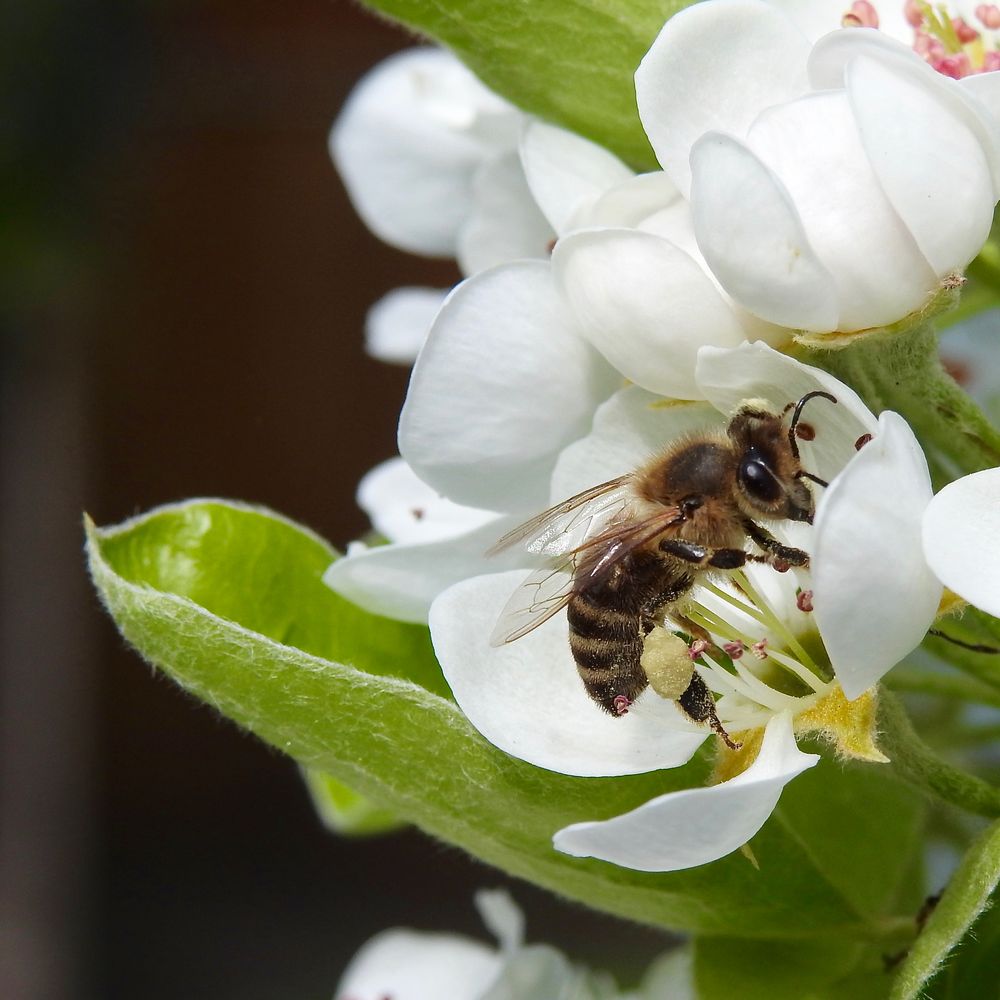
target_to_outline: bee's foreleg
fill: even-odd
[[[717,548],[705,546],[675,538],[671,538],[660,541],[660,550],[694,566],[719,569],[737,569],[742,567],[753,558],[742,549],[727,547]]]
[[[749,537],[762,549],[774,558],[792,566],[804,567],[809,565],[809,554],[800,549],[784,545],[764,528],[749,518],[744,518],[743,523],[744,528]]]

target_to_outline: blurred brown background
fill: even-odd
[[[186,0],[138,3],[38,1],[14,13],[2,72],[10,105],[1,168],[13,197],[3,230],[2,513],[2,759],[0,765],[0,997],[19,998],[329,998],[347,958],[382,926],[403,924],[481,934],[470,900],[475,886],[501,884],[501,876],[413,832],[367,842],[341,842],[320,829],[292,764],[181,694],[124,647],[84,578],[79,513],[109,524],[160,503],[198,494],[236,497],[271,506],[341,544],[367,527],[352,498],[360,474],[394,452],[395,420],[408,372],[369,360],[361,348],[366,306],[398,283],[449,284],[457,275],[451,263],[419,261],[380,245],[355,218],[326,154],[326,132],[341,102],[365,69],[407,42],[406,36],[339,0]],[[557,942],[581,960],[596,946],[627,975],[661,946],[656,934],[593,916],[518,884],[514,895],[529,910],[529,937]]]

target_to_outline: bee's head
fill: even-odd
[[[745,512],[752,517],[812,522],[814,506],[813,494],[803,480],[808,479],[826,487],[825,481],[802,469],[796,436],[807,425],[799,425],[803,406],[811,399],[821,396],[836,403],[836,398],[827,392],[812,391],[790,405],[780,414],[771,413],[764,402],[753,400],[744,403],[729,422],[727,432],[734,445],[738,460],[736,475],[737,497]],[[786,426],[785,417],[790,411],[792,415]]]

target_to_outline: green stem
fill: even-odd
[[[1000,817],[1000,789],[943,761],[917,735],[899,699],[891,692],[883,690],[879,700],[880,749],[889,757],[898,776],[915,787],[933,795],[943,801],[960,807],[969,812],[988,817]]]
[[[930,465],[942,475],[946,469],[958,476],[1000,465],[1000,434],[978,406],[944,370],[938,358],[936,332],[930,321],[906,331],[876,333],[856,338],[851,344],[838,350],[807,349],[799,353],[802,359],[825,369],[853,387],[875,413],[890,409],[900,413],[911,425],[927,452]]]

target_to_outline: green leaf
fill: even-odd
[[[694,942],[694,975],[699,1000],[799,1000],[883,1000],[888,994],[890,980],[880,956],[863,945],[843,941],[785,942],[763,944],[755,941],[721,938],[710,939],[696,938]]]
[[[969,849],[899,969],[892,987],[891,1000],[912,1000],[925,995],[926,986],[986,907],[1000,879],[1000,821],[990,826]],[[996,994],[998,966],[993,965],[989,978],[979,986],[991,986]],[[995,946],[995,929],[992,923],[988,926]]]
[[[371,616],[329,592],[320,577],[334,553],[315,536],[269,512],[217,501],[196,501],[162,508],[110,530],[87,525],[91,572],[102,598],[126,638],[181,685],[307,767],[322,770],[392,812],[514,874],[618,915],[667,927],[759,938],[844,936],[875,940],[899,930],[891,915],[893,888],[912,857],[921,806],[878,765],[846,767],[826,760],[790,785],[777,816],[752,841],[759,870],[738,853],[711,865],[678,873],[647,874],[558,854],[551,846],[552,833],[569,823],[618,815],[663,792],[698,784],[708,776],[706,754],[681,769],[618,778],[586,779],[551,773],[506,756],[479,736],[447,695],[425,629]]]
[[[651,169],[657,165],[636,110],[633,74],[667,18],[690,4],[690,0],[447,0],[363,0],[369,6],[450,47],[489,87],[526,111],[570,129],[608,147],[636,168]]]
[[[302,768],[303,779],[318,813],[325,826],[333,832],[343,836],[366,836],[390,832],[400,828],[404,825],[393,813],[380,807],[332,776],[314,769]]]

